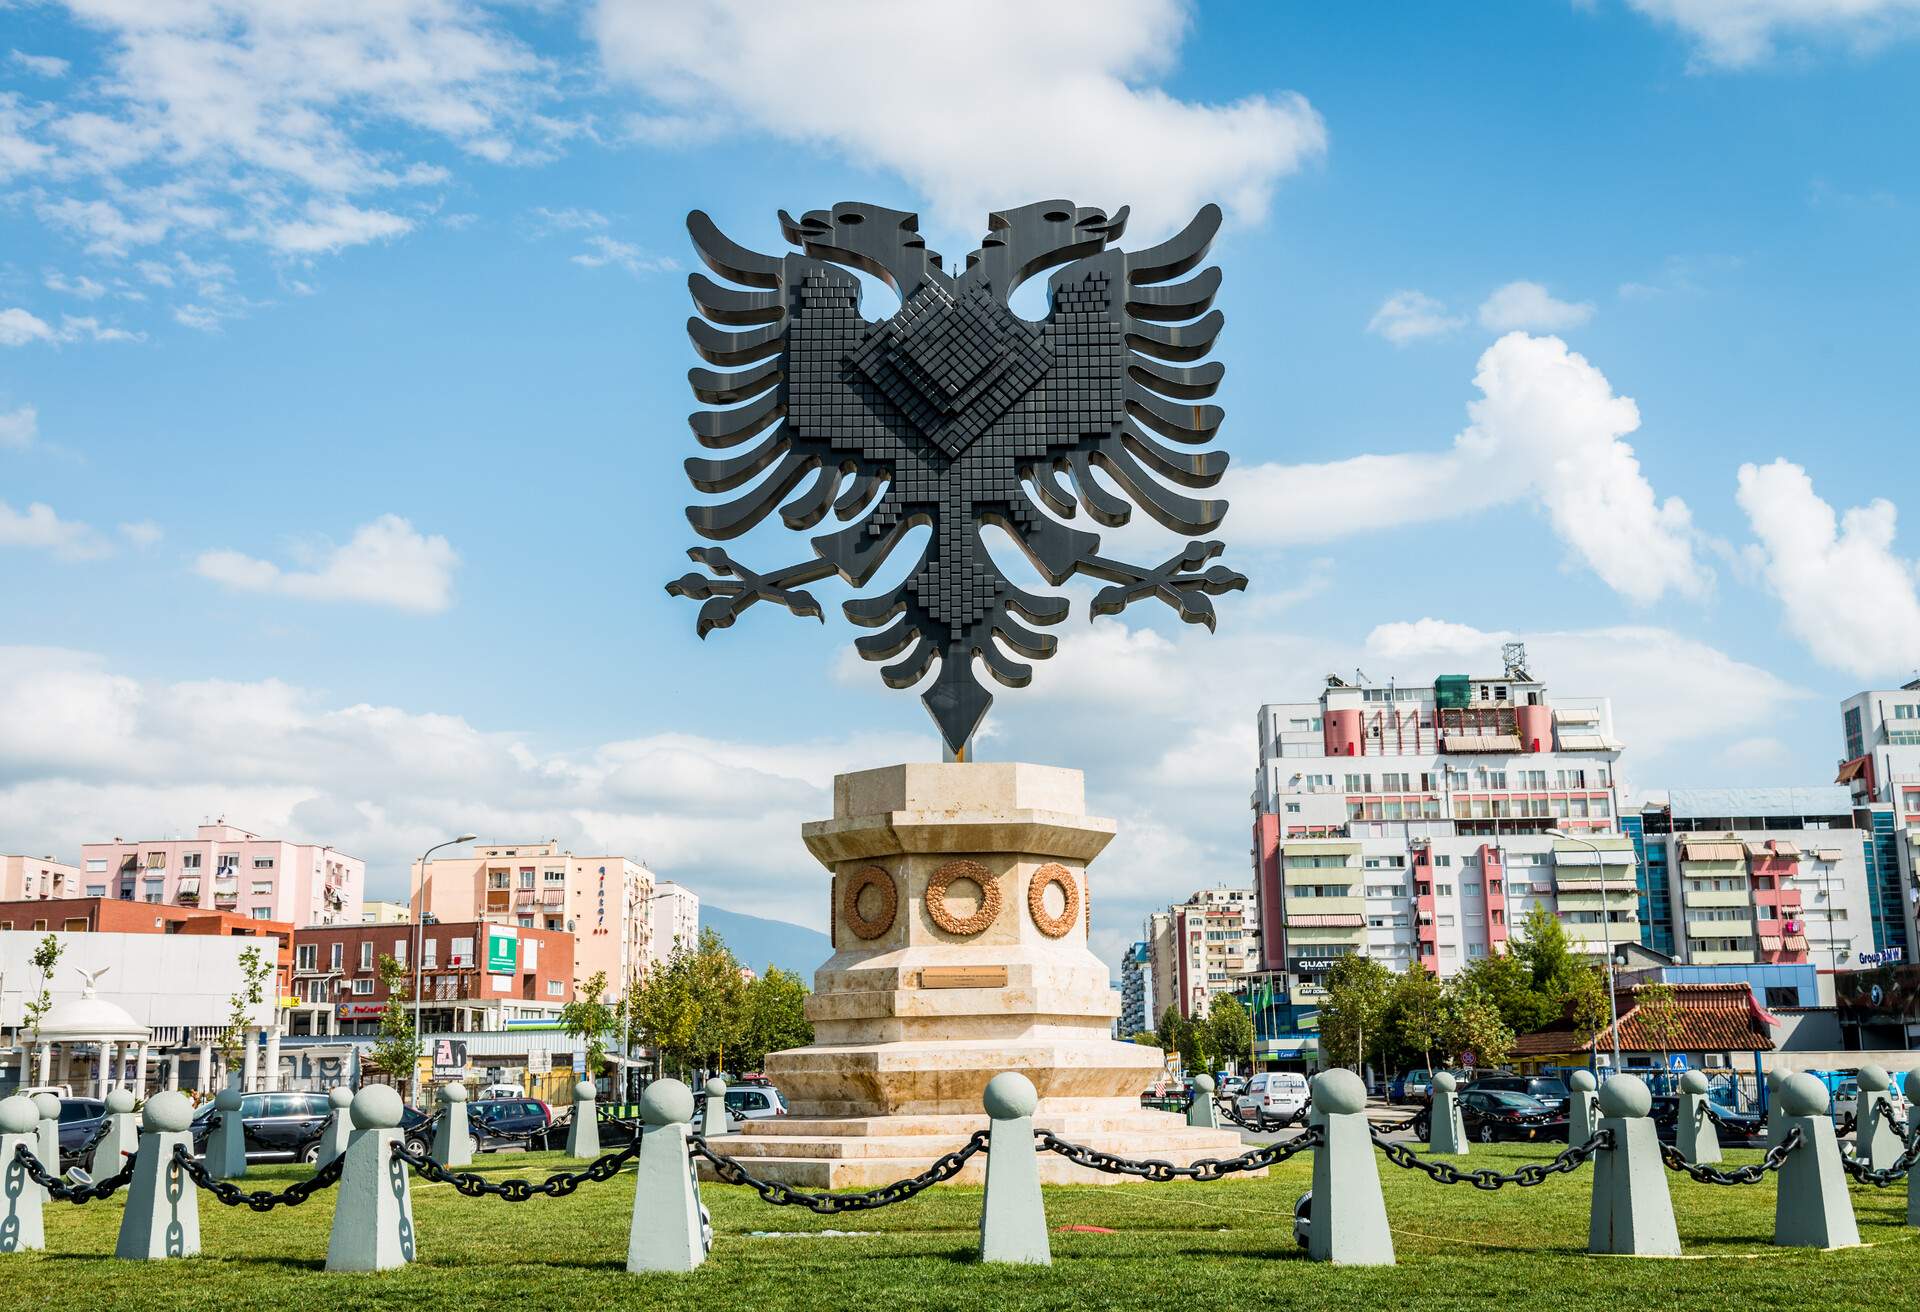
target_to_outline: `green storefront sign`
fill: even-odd
[[[486,973],[512,974],[517,973],[517,937],[502,934],[490,930],[487,937],[487,956]]]

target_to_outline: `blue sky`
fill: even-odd
[[[687,569],[687,212],[698,205],[749,246],[779,247],[774,214],[858,198],[914,210],[951,262],[973,247],[988,208],[1056,195],[1137,214],[1130,243],[1163,235],[1209,198],[1228,209],[1222,240],[1229,561],[1252,577],[1212,637],[1140,608],[1089,628],[1085,593],[1031,690],[999,693],[981,754],[1079,766],[1123,835],[1095,868],[1099,949],[1111,960],[1149,906],[1248,871],[1246,799],[1258,703],[1309,698],[1330,669],[1409,678],[1492,664],[1503,635],[1527,639],[1537,672],[1562,693],[1612,695],[1636,786],[1824,782],[1839,751],[1836,701],[1920,664],[1914,545],[1896,522],[1912,435],[1917,6],[1909,0],[1616,0],[1376,7],[1127,0],[1099,5],[474,4],[461,0],[0,2],[0,669],[0,850],[73,854],[85,838],[178,831],[212,814],[366,855],[376,892],[398,892],[408,854],[460,829],[626,850],[730,908],[823,923],[822,881],[796,840],[837,770],[938,753],[922,711],[853,658],[828,584],[828,625],[759,610],[704,643],[662,584]],[[793,558],[776,528],[734,544],[756,565]]]

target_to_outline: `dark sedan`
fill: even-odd
[[[333,1111],[326,1093],[246,1093],[238,1112],[242,1120],[245,1151],[249,1162],[300,1160],[310,1140],[317,1140]],[[212,1119],[220,1113],[212,1102],[202,1107],[191,1123],[195,1153],[205,1155],[212,1132]]]
[[[1765,1118],[1754,1114],[1731,1111],[1715,1106],[1713,1113],[1716,1124],[1717,1137],[1723,1146],[1749,1146],[1766,1138],[1767,1130]],[[1677,1135],[1677,1124],[1680,1099],[1675,1095],[1653,1095],[1649,1116],[1655,1124],[1658,1137],[1665,1142],[1674,1142]]]
[[[1565,1139],[1568,1123],[1564,1112],[1557,1112],[1532,1095],[1501,1090],[1468,1089],[1459,1096],[1462,1121],[1469,1137],[1485,1144],[1503,1140],[1533,1141],[1547,1139]]]
[[[58,1122],[60,1157],[59,1169],[63,1170],[76,1165],[86,1167],[92,1144],[104,1127],[105,1105],[103,1100],[91,1098],[62,1098]]]

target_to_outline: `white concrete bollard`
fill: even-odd
[[[1458,1102],[1456,1077],[1447,1071],[1433,1073],[1431,1089],[1431,1107],[1429,1121],[1429,1155],[1467,1155],[1468,1142]]]
[[[472,1135],[469,1127],[467,1103],[468,1093],[464,1085],[457,1082],[449,1082],[440,1089],[441,1114],[435,1128],[431,1156],[445,1166],[466,1166],[472,1163]]]
[[[60,1175],[58,1121],[61,1103],[59,1097],[51,1093],[42,1092],[31,1096],[38,1118],[36,1129],[38,1143],[34,1153],[49,1174]]]
[[[1883,1068],[1870,1064],[1860,1068],[1857,1074],[1859,1093],[1856,1106],[1855,1157],[1874,1170],[1884,1170],[1891,1166],[1904,1151],[1904,1144],[1897,1133],[1882,1118],[1881,1107],[1890,1105],[1889,1091],[1891,1079]]]
[[[403,1266],[415,1260],[416,1248],[410,1196],[410,1167],[393,1155],[393,1147],[403,1141],[399,1127],[405,1107],[398,1092],[389,1086],[371,1085],[356,1093],[350,1107],[354,1129],[345,1154],[345,1166],[339,1183],[325,1269],[332,1271],[371,1271]]]
[[[1780,1127],[1783,1116],[1781,1105],[1781,1096],[1787,1082],[1794,1072],[1784,1063],[1766,1073],[1765,1081],[1768,1094],[1766,1124],[1766,1147],[1770,1149],[1777,1146],[1782,1132]]]
[[[982,1100],[991,1122],[980,1229],[982,1262],[1051,1265],[1045,1208],[1041,1193],[1033,1121],[1038,1099],[1036,1088],[1026,1076],[1006,1071],[988,1081]],[[1211,1098],[1209,1089],[1200,1096]]]
[[[704,1084],[703,1134],[708,1137],[726,1134],[730,1129],[725,1104],[726,1081],[717,1076],[709,1078]]]
[[[329,1092],[329,1101],[332,1111],[322,1137],[316,1166],[325,1166],[343,1154],[348,1144],[352,1129],[350,1107],[354,1094],[351,1088],[339,1085]]]
[[[120,1087],[106,1095],[106,1131],[94,1148],[91,1160],[85,1168],[96,1181],[117,1174],[123,1167],[126,1159],[136,1151],[140,1132],[139,1119],[133,1112],[135,1097],[130,1089]]]
[[[639,1101],[643,1127],[637,1162],[635,1200],[631,1223],[627,1271],[690,1271],[701,1265],[706,1256],[698,1189],[688,1155],[688,1130],[694,1107],[693,1093],[681,1080],[661,1079],[650,1084]]]
[[[18,1095],[0,1099],[0,1253],[43,1250],[45,1246],[43,1210],[46,1199],[45,1190],[29,1178],[25,1165],[18,1160],[18,1149],[24,1146],[37,1156],[39,1111],[30,1098]]]
[[[1574,1146],[1583,1145],[1591,1139],[1597,1127],[1599,1118],[1597,1107],[1597,1080],[1590,1070],[1575,1070],[1568,1078],[1567,1082],[1570,1090],[1568,1143]]]
[[[214,1125],[207,1139],[205,1154],[206,1166],[215,1179],[242,1179],[248,1171],[243,1118],[241,1112],[243,1098],[237,1076],[228,1086],[217,1093],[215,1099]]]
[[[1189,1126],[1213,1129],[1219,1128],[1219,1118],[1214,1099],[1216,1084],[1212,1076],[1201,1072],[1193,1081],[1194,1091],[1186,1109],[1186,1122]]]
[[[601,1153],[594,1085],[590,1081],[582,1080],[575,1084],[573,1109],[566,1142],[566,1156],[587,1159],[598,1157]]]
[[[1682,1253],[1656,1128],[1648,1116],[1652,1095],[1642,1079],[1624,1074],[1611,1077],[1597,1094],[1602,1118],[1596,1130],[1612,1134],[1612,1147],[1600,1150],[1594,1157],[1588,1252],[1673,1257]]]
[[[1308,1257],[1341,1265],[1394,1265],[1395,1254],[1386,1216],[1371,1128],[1366,1112],[1367,1094],[1359,1076],[1342,1068],[1316,1074],[1310,1085],[1311,1104],[1324,1140],[1314,1151]]]
[[[175,1159],[175,1148],[184,1146],[191,1154],[194,1142],[190,1129],[194,1108],[185,1094],[170,1090],[148,1099],[142,1111],[142,1130],[115,1251],[117,1259],[152,1260],[197,1256],[200,1250],[198,1192],[184,1169]]]
[[[1774,1245],[1798,1246],[1828,1249],[1859,1245],[1860,1239],[1833,1123],[1828,1113],[1831,1096],[1824,1082],[1809,1073],[1800,1073],[1787,1080],[1779,1095],[1781,1137],[1798,1128],[1804,1141],[1788,1158],[1778,1173]]]
[[[1678,1150],[1691,1165],[1710,1165],[1722,1161],[1722,1153],[1707,1094],[1709,1085],[1706,1077],[1701,1071],[1689,1070],[1680,1078],[1675,1142]]]

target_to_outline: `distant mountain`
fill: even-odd
[[[811,988],[814,971],[832,955],[830,941],[825,934],[794,924],[737,913],[704,903],[699,912],[702,927],[716,930],[740,962],[761,973],[769,963],[796,974]]]

